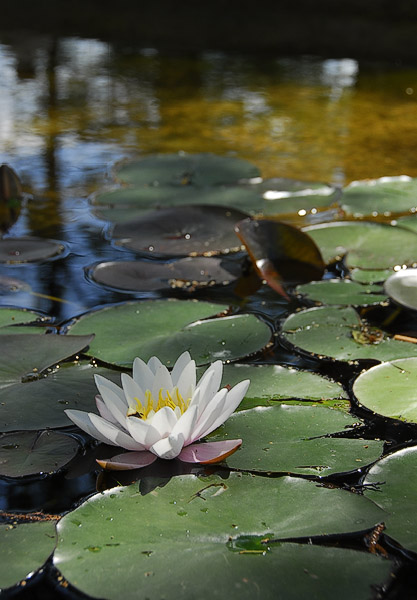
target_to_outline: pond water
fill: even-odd
[[[7,163],[17,172],[28,195],[18,218],[5,237],[30,235],[59,240],[66,246],[64,256],[48,262],[16,265],[0,265],[0,305],[30,308],[54,317],[58,326],[94,307],[134,298],[154,297],[151,292],[130,294],[102,288],[88,279],[84,269],[95,262],[136,256],[109,243],[104,234],[109,224],[93,214],[89,198],[98,191],[112,186],[115,165],[123,159],[138,158],[152,153],[207,152],[246,159],[258,167],[263,177],[281,177],[343,186],[354,180],[404,174],[417,178],[417,69],[396,64],[368,63],[346,58],[252,56],[207,51],[192,55],[164,54],[153,48],[138,48],[91,39],[59,38],[38,35],[16,36],[0,35],[0,163]],[[84,473],[69,480],[61,473],[50,479],[1,484],[0,509],[11,511],[42,510],[53,513],[62,512],[96,489],[96,477]],[[265,291],[271,321],[282,315],[285,302],[269,290]],[[8,277],[24,283],[24,287],[8,284]],[[286,364],[299,360],[287,355]],[[339,379],[350,376],[341,370]]]

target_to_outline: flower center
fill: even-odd
[[[164,407],[169,407],[176,413],[179,418],[188,408],[191,398],[184,400],[176,386],[171,392],[163,388],[160,388],[157,401],[153,396],[150,390],[146,390],[144,400],[142,403],[137,397],[133,398],[136,402],[136,407],[128,409],[127,416],[135,416],[144,420],[151,418],[157,411]]]

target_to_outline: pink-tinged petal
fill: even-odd
[[[152,418],[150,424],[158,431],[160,439],[161,438],[167,437],[172,431],[178,420],[173,410],[170,407],[166,406],[158,410]]]
[[[68,409],[64,411],[74,424],[78,426],[82,430],[101,442],[112,445],[119,445],[112,442],[98,430],[93,424],[91,420],[91,413],[87,413],[79,410]]]
[[[100,395],[96,395],[95,398],[96,405],[100,415],[102,417],[106,420],[113,423],[114,424],[118,424],[117,420],[115,419],[111,413],[107,408],[105,404]]]
[[[181,461],[189,463],[214,464],[222,461],[238,450],[242,443],[242,439],[238,439],[234,440],[228,440],[193,444],[183,448],[178,457]]]
[[[166,438],[160,440],[153,445],[149,450],[157,456],[164,459],[172,459],[177,457],[180,453],[183,447],[184,441],[184,437],[180,434],[176,436],[171,435]]]
[[[110,470],[132,470],[145,467],[153,463],[157,458],[157,456],[147,451],[143,451],[141,452],[129,452],[120,454],[115,456],[110,459],[97,459],[97,462],[102,468]]]
[[[136,399],[140,401],[143,404],[145,400],[145,394],[146,388],[144,391],[141,387],[136,381],[126,373],[122,373],[121,377],[121,381],[125,397],[128,404],[131,409],[137,410],[137,403]]]
[[[171,433],[173,436],[182,435],[184,440],[184,444],[186,445],[190,443],[197,419],[198,413],[197,415],[198,406],[192,406],[187,409],[178,420],[172,430]]]
[[[173,387],[171,376],[167,368],[163,364],[157,368],[155,375],[154,381],[151,390],[151,392],[155,402],[158,402],[159,392],[161,389],[164,390],[172,391]]]
[[[213,423],[217,420],[219,416],[223,413],[225,404],[227,399],[228,391],[225,387],[216,394],[212,400],[206,407],[202,414],[200,414],[198,418],[192,433],[192,437],[190,443],[195,441],[205,435],[205,431],[210,428]]]
[[[154,376],[159,367],[163,366],[160,360],[155,356],[152,356],[148,361],[147,365],[150,369],[153,374]]]
[[[147,364],[141,359],[137,357],[133,362],[133,378],[144,391],[153,389],[152,388],[154,378],[154,374]]]
[[[128,405],[126,399],[121,400],[119,394],[115,393],[114,390],[105,384],[108,380],[99,375],[95,375],[95,379],[96,385],[105,404],[107,409],[109,410],[115,420],[123,427],[125,427],[125,420],[128,408]]]
[[[136,417],[128,417],[126,420],[126,425],[129,432],[133,439],[140,444],[147,450],[155,443],[159,440],[161,436],[157,430],[147,421],[142,420]]]
[[[171,374],[172,381],[174,386],[176,386],[181,374],[186,367],[188,363],[192,360],[190,355],[188,351],[184,351],[186,352],[182,353],[175,363],[172,369]]]
[[[173,384],[177,386],[180,394],[185,400],[191,397],[194,391],[196,384],[196,368],[195,361],[192,360],[186,365],[176,383],[173,378]]]
[[[139,451],[145,450],[145,447],[141,444],[137,442],[128,434],[118,428],[118,426],[108,422],[99,416],[91,413],[89,416],[94,427],[108,440],[106,443],[110,442],[114,445],[120,446],[126,449],[126,450]]]

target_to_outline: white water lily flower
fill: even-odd
[[[133,361],[133,377],[126,374],[121,375],[122,388],[100,375],[94,375],[99,394],[95,399],[99,415],[76,410],[65,410],[67,416],[80,428],[101,442],[121,447],[129,451],[110,460],[97,461],[104,467],[118,469],[133,469],[149,465],[157,458],[172,459],[177,457],[185,462],[210,463],[218,462],[227,457],[241,445],[241,440],[229,440],[199,444],[194,443],[210,433],[222,424],[236,409],[245,395],[249,385],[249,380],[242,381],[229,390],[225,388],[219,389],[222,377],[223,366],[221,361],[214,362],[203,375],[197,385],[195,360],[185,351],[177,360],[171,372],[154,356],[146,363],[138,357]]]

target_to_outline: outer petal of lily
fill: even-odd
[[[206,426],[200,434],[199,437],[204,437],[222,425],[237,408],[244,397],[249,386],[251,380],[244,380],[236,385],[228,392],[226,401],[223,409],[220,415],[218,415],[217,419],[209,425],[211,419],[207,421]],[[214,410],[212,415],[215,415]]]
[[[96,385],[107,408],[113,416],[122,427],[125,427],[125,421],[128,405],[126,400],[121,400],[119,395],[110,387],[106,385],[107,380],[103,377],[95,374],[95,379]]]
[[[143,451],[141,452],[129,452],[120,454],[115,456],[110,459],[96,459],[97,463],[105,469],[112,470],[132,470],[145,467],[153,463],[157,458],[157,456],[148,451]]]
[[[186,366],[181,373],[177,383],[175,383],[173,378],[173,384],[177,386],[180,394],[184,398],[189,398],[192,396],[196,386],[196,368],[195,361],[191,360]]]
[[[126,425],[129,432],[132,437],[137,443],[141,444],[144,448],[148,450],[152,445],[158,441],[161,437],[159,433],[149,422],[139,419],[135,417],[128,417],[126,420]]]
[[[177,417],[174,412],[170,407],[166,406],[157,411],[150,421],[150,425],[155,428],[158,432],[161,439],[169,435],[178,421]]]
[[[196,391],[199,390],[200,396],[198,400],[194,395],[190,404],[190,405],[198,404],[198,420],[200,420],[207,406],[212,406],[212,403],[215,397],[219,392],[219,375],[218,370],[211,370],[205,373],[206,375],[199,384]],[[221,379],[221,372],[220,374],[220,381]]]
[[[218,418],[224,411],[224,407],[227,400],[228,392],[227,388],[222,388],[215,396],[199,417],[192,433],[192,438],[190,439],[190,443],[204,436],[206,431]]]
[[[140,387],[146,391],[147,389],[151,390],[153,383],[154,375],[152,371],[149,367],[143,360],[136,356],[133,363],[133,378],[140,386]]]
[[[93,424],[90,417],[92,413],[88,413],[78,410],[68,409],[64,411],[67,415],[73,422],[76,425],[81,429],[96,439],[107,444],[114,445],[119,445],[112,442],[105,436],[101,434]]]
[[[198,406],[195,405],[188,408],[178,420],[171,432],[172,436],[182,435],[185,446],[191,442],[193,430],[194,430],[197,418],[197,414]]]
[[[175,363],[172,369],[171,374],[172,381],[174,386],[177,386],[177,384],[182,372],[186,367],[188,363],[192,361],[191,357],[188,351],[181,354]]]
[[[165,438],[160,440],[149,449],[153,453],[159,457],[165,459],[172,459],[177,457],[180,453],[183,447],[184,441],[184,437],[180,434],[177,436],[171,435]]]
[[[156,372],[160,366],[163,366],[162,362],[155,356],[154,356],[149,359],[147,364],[151,371],[155,376]]]
[[[137,403],[135,399],[136,398],[143,404],[145,399],[145,395],[146,387],[144,391],[139,384],[131,377],[125,373],[121,373],[121,380],[124,393],[129,407],[135,410],[137,409]]]
[[[101,417],[102,417],[106,420],[115,424],[118,424],[118,422],[113,416],[106,406],[100,395],[96,395],[95,398],[96,405]]]
[[[126,405],[126,402],[123,390],[117,384],[110,380],[100,375],[94,375],[94,378],[97,386],[97,382],[99,382],[101,386],[105,387],[111,390],[119,397],[123,404],[124,405]]]
[[[129,435],[121,430],[115,425],[107,421],[101,417],[90,412],[89,416],[92,423],[99,432],[107,439],[107,443],[111,442],[114,445],[121,446],[127,450],[138,451],[145,450],[145,447],[141,444],[137,442]]]
[[[189,463],[214,464],[224,460],[238,449],[242,443],[242,439],[238,439],[234,440],[229,440],[192,444],[183,448],[178,457],[181,461]]]
[[[151,387],[151,392],[155,402],[158,402],[159,390],[164,389],[171,391],[173,387],[171,377],[169,372],[167,368],[163,365],[157,368],[152,388]]]
[[[206,379],[213,377],[209,388],[206,388],[211,391],[209,393],[209,398],[206,402],[210,402],[210,400],[220,388],[222,378],[223,370],[223,363],[219,360],[211,364],[209,368],[205,372],[199,380],[198,387],[201,388],[206,385]],[[210,397],[211,393],[211,398]]]

